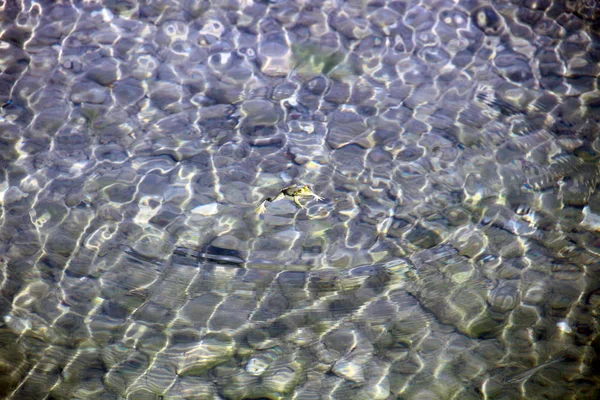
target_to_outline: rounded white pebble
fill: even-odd
[[[211,204],[207,204],[199,206],[190,211],[194,214],[202,215],[205,216],[209,216],[217,214],[218,210],[218,204],[216,203],[209,203]]]

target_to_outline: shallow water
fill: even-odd
[[[600,306],[599,80],[600,72],[600,7],[591,1],[512,0],[330,1],[108,1],[0,1],[0,200],[0,396],[9,399],[592,399],[600,397],[598,317]],[[323,201],[308,197],[270,202],[264,214],[255,213],[258,205],[292,184],[308,184]]]

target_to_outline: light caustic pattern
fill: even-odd
[[[0,19],[0,397],[11,399],[520,399],[597,399],[600,296],[599,90],[600,10],[596,2],[547,0],[189,1],[1,1]],[[308,185],[317,197],[296,195],[292,185]]]

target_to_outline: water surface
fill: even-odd
[[[0,10],[0,272],[0,397],[13,399],[595,399],[599,397],[598,331],[600,258],[599,113],[600,8],[592,1],[385,0],[359,1],[3,1]],[[264,215],[254,212],[260,202],[292,184],[307,184],[325,200],[299,199],[305,210],[289,199],[268,203]]]

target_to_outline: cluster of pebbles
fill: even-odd
[[[593,1],[525,0],[335,0],[119,1],[0,1],[0,397],[11,399],[482,399],[597,399],[599,395],[600,233],[600,87],[600,7]],[[299,198],[305,209],[286,199],[269,203],[263,215],[254,212],[259,203],[293,183],[308,184],[324,201]]]

